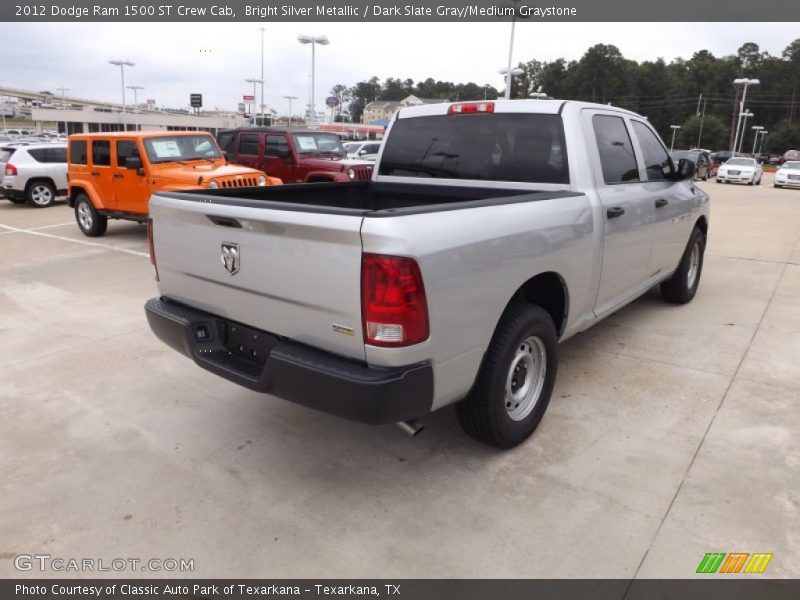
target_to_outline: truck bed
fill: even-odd
[[[159,196],[200,202],[208,204],[347,215],[376,217],[405,215],[552,199],[580,195],[569,191],[540,191],[501,189],[494,187],[474,187],[378,182],[369,181],[348,183],[319,183],[247,188],[222,188],[214,190],[209,189],[181,192],[160,192]]]

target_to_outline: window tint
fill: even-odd
[[[47,150],[43,148],[38,149],[32,149],[28,150],[28,154],[38,162],[48,162],[46,159],[46,154]]]
[[[284,135],[266,135],[265,151],[265,155],[272,156],[279,156],[279,150],[288,150],[288,144]]]
[[[647,176],[647,180],[651,181],[667,179],[671,175],[672,171],[671,163],[668,154],[658,138],[645,124],[637,121],[632,121],[634,130],[643,154]]]
[[[258,148],[259,134],[253,133],[242,133],[239,137],[239,154],[248,155],[258,155]]]
[[[8,162],[12,155],[14,154],[15,150],[14,148],[5,148],[1,150],[0,151],[0,162]]]
[[[609,184],[626,182],[639,181],[639,174],[633,147],[623,119],[619,117],[607,115],[594,115],[593,120],[593,125],[605,183]]]
[[[110,166],[111,163],[110,158],[110,142],[106,140],[92,140],[92,161],[94,166]]]
[[[126,167],[126,158],[139,157],[139,152],[135,142],[126,140],[121,140],[116,142],[117,166],[122,167]]]
[[[87,143],[84,139],[79,141],[71,141],[69,145],[69,151],[70,163],[75,164],[87,164]]]
[[[47,162],[54,163],[67,163],[67,151],[66,147],[59,147],[57,148],[51,148],[47,150]]]
[[[225,132],[219,134],[218,139],[218,144],[221,150],[232,154],[234,150],[235,132]]]
[[[410,177],[424,177],[548,183],[569,183],[569,176],[562,121],[560,115],[508,113],[482,113],[465,115],[442,115],[400,119],[394,123],[391,136],[386,139],[379,174]]]

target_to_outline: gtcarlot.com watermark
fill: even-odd
[[[132,558],[114,558],[110,559],[96,558],[72,558],[54,557],[49,554],[20,554],[14,557],[14,566],[19,571],[60,572],[194,572],[194,559],[174,558],[152,558],[148,559]]]

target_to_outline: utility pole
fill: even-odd
[[[740,89],[738,86],[735,86],[736,94],[732,113],[731,122],[729,141],[729,146],[732,152],[734,149],[734,137],[738,122],[737,119],[741,109],[739,105]]]
[[[701,115],[701,119],[698,138],[697,148],[701,148],[701,142],[704,123],[704,116],[706,111],[707,103],[707,98],[703,98],[703,107]]]
[[[260,87],[261,95],[260,114],[263,115],[264,111],[264,39],[265,27],[260,27],[261,35],[261,62]]]

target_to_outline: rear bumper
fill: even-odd
[[[425,363],[390,369],[374,368],[357,361],[341,357],[221,318],[165,299],[153,298],[146,303],[145,310],[150,327],[157,337],[174,349],[191,358],[201,367],[233,382],[255,391],[270,394],[289,401],[355,421],[373,424],[389,423],[419,418],[430,412],[433,396],[433,377],[431,365]]]

